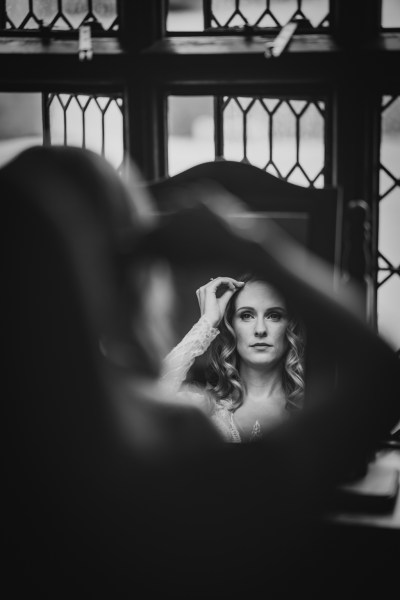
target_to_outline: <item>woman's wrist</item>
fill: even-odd
[[[215,320],[210,317],[205,313],[199,318],[207,322],[211,329],[214,329],[219,331],[218,328],[219,322],[217,323],[216,324]]]

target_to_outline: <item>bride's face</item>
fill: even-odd
[[[242,361],[250,365],[260,367],[272,367],[278,364],[283,358],[287,349],[286,331],[288,323],[288,318],[286,304],[283,298],[276,289],[263,281],[247,282],[243,289],[236,295],[232,324],[237,340],[237,351]]]

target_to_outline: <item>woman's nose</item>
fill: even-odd
[[[261,319],[257,319],[255,326],[255,336],[260,337],[266,337],[267,335],[267,330],[265,322],[263,318]]]

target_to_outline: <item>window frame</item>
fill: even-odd
[[[376,286],[379,215],[378,187],[379,181],[380,105],[381,95],[400,93],[400,80],[397,73],[400,54],[400,30],[381,28],[381,0],[352,0],[330,0],[331,28],[327,30],[295,35],[289,47],[279,59],[265,59],[263,52],[265,42],[272,40],[277,32],[270,31],[247,38],[242,35],[210,35],[206,32],[166,32],[167,1],[163,0],[148,0],[144,3],[119,0],[120,28],[118,35],[93,36],[93,60],[78,61],[78,42],[76,32],[52,32],[50,40],[24,32],[0,34],[0,91],[36,91],[96,93],[118,92],[124,97],[124,133],[127,154],[135,160],[146,179],[152,180],[167,175],[166,96],[173,91],[212,94],[226,86],[238,93],[245,88],[256,90],[264,89],[273,94],[285,89],[304,93],[304,89],[324,91],[330,103],[329,112],[332,118],[326,122],[332,142],[328,150],[332,166],[332,185],[342,190],[343,203],[342,232],[351,218],[350,203],[362,199],[368,204],[371,234],[367,244],[371,260],[366,273],[364,261],[348,261],[349,254],[358,255],[360,248],[342,246],[340,266],[343,272],[349,272],[364,287],[365,317],[376,327],[377,290]],[[5,9],[5,0],[0,0],[0,22]]]
[[[332,183],[332,122],[333,118],[331,90],[327,86],[318,87],[313,84],[305,84],[300,95],[298,87],[291,84],[269,84],[264,82],[256,85],[252,83],[243,83],[239,85],[232,82],[226,83],[220,81],[216,83],[203,84],[195,83],[167,83],[160,86],[158,92],[163,99],[164,109],[164,138],[168,144],[168,122],[167,105],[169,96],[210,96],[214,98],[224,96],[268,96],[290,100],[295,96],[305,100],[316,96],[325,103],[325,133],[324,137],[325,147],[325,187],[330,187]],[[168,176],[168,157],[166,154],[163,169],[163,176]],[[215,137],[218,138],[217,125],[215,122]],[[215,149],[218,144],[218,139],[214,139]]]

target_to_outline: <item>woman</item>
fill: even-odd
[[[248,274],[238,280],[228,277],[216,277],[196,291],[202,316],[180,343],[169,353],[164,362],[163,380],[168,383],[175,392],[179,391],[196,357],[208,352],[207,384],[205,391],[185,386],[185,397],[190,398],[207,412],[225,440],[231,442],[244,442],[256,440],[272,427],[286,420],[291,413],[301,407],[304,388],[303,374],[304,336],[300,322],[290,316],[283,296],[263,278]]]

